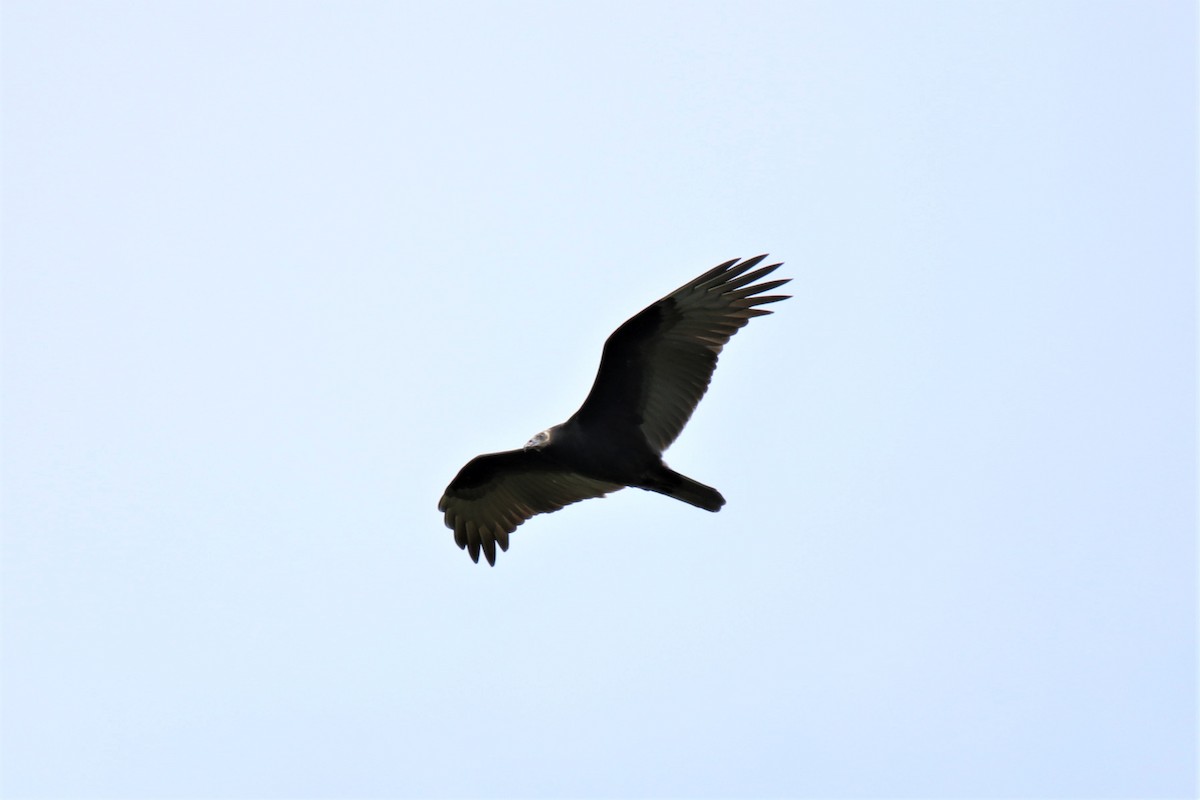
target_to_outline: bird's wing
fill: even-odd
[[[707,389],[723,345],[753,317],[772,313],[758,306],[786,299],[786,295],[761,295],[788,282],[787,278],[754,283],[774,271],[780,263],[752,270],[767,256],[763,255],[742,261],[734,260],[719,265],[651,305],[619,327],[607,340],[593,388],[573,419],[588,428],[613,430],[632,425],[640,426],[649,444],[661,453],[676,439]]]
[[[481,547],[490,565],[495,565],[496,545],[507,552],[510,533],[526,520],[537,514],[555,511],[566,505],[618,490],[622,485],[595,480],[561,468],[538,451],[513,450],[478,456],[466,464],[447,488],[438,505],[439,510],[445,512],[445,525],[453,530],[458,547],[468,549],[473,560],[478,561]]]

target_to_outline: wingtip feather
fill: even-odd
[[[725,286],[735,279],[752,269],[765,258],[765,254],[748,259],[727,261],[700,276],[688,285],[703,291],[709,291],[715,288]]]
[[[755,306],[782,301],[791,298],[791,295],[768,295],[766,296],[756,296],[747,298],[741,303],[746,306]]]

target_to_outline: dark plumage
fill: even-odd
[[[786,299],[786,295],[762,295],[788,282],[785,278],[754,283],[774,271],[780,263],[752,270],[767,256],[763,255],[739,262],[735,259],[715,267],[643,310],[619,327],[606,341],[597,377],[585,402],[569,420],[534,436],[523,449],[483,455],[468,462],[449,485],[438,505],[460,548],[466,548],[477,563],[481,549],[490,565],[495,563],[496,546],[508,550],[509,534],[530,517],[630,486],[658,492],[715,513],[726,502],[718,491],[669,469],[660,457],[682,430],[707,389],[723,346],[750,318],[772,313],[758,306]]]

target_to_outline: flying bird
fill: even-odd
[[[762,255],[742,261],[736,259],[720,264],[644,309],[620,326],[606,341],[596,379],[582,406],[567,421],[537,434],[520,449],[481,455],[468,462],[448,486],[438,505],[459,546],[477,563],[481,551],[494,567],[497,547],[507,552],[510,534],[530,517],[631,486],[663,494],[715,513],[726,503],[720,492],[670,469],[661,457],[685,426],[707,389],[723,346],[750,318],[771,313],[759,306],[787,299],[788,295],[764,295],[790,279],[761,280],[779,267],[779,263],[755,269],[767,256]]]

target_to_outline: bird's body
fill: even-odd
[[[494,565],[497,545],[507,551],[510,533],[529,517],[629,486],[659,492],[712,512],[726,503],[718,491],[669,469],[660,457],[681,431],[707,388],[723,345],[752,317],[772,313],[755,307],[787,298],[761,294],[786,283],[786,279],[753,283],[778,268],[779,263],[748,272],[766,257],[760,257],[721,264],[653,304],[620,326],[607,340],[593,387],[580,409],[565,422],[536,435],[523,449],[483,455],[467,463],[447,488],[438,505],[457,541],[477,562],[480,552]]]

